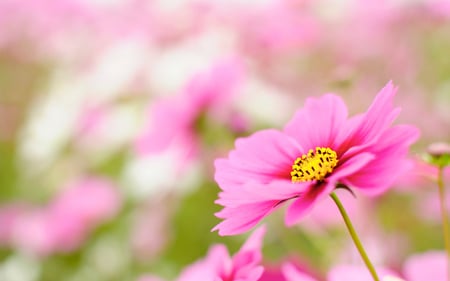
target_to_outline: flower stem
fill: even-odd
[[[365,251],[355,230],[348,215],[341,202],[337,196],[333,191],[330,195],[336,204],[343,218],[347,228],[354,243],[360,254],[360,255],[369,271],[374,281],[380,281],[380,280],[376,272],[374,267],[368,257]]]
[[[443,167],[439,165],[438,169],[437,180],[437,184],[439,188],[440,206],[441,212],[441,216],[443,228],[444,241],[447,254],[447,277],[449,281],[450,279],[450,240],[449,229],[447,212],[446,207],[445,192],[443,178]]]

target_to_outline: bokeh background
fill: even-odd
[[[421,131],[421,138],[413,147],[411,155],[416,164],[390,191],[376,198],[354,197],[345,192],[339,192],[373,260],[398,270],[409,254],[443,248],[436,184],[436,169],[422,161],[428,145],[437,141],[450,142],[450,2],[443,0],[332,0],[264,0],[260,1],[216,0],[36,0],[32,1],[2,0],[0,4],[0,281],[56,281],[135,280],[148,272],[172,281],[185,266],[204,256],[212,243],[224,243],[234,253],[247,236],[221,237],[209,230],[220,221],[213,215],[221,208],[214,204],[219,189],[214,182],[214,159],[226,155],[237,138],[264,128],[281,128],[308,97],[333,92],[343,97],[352,114],[365,111],[378,91],[390,80],[400,87],[395,103],[403,108],[398,122],[415,124]],[[324,202],[304,222],[293,228],[285,228],[281,211],[267,219],[268,231],[264,247],[264,262],[269,268],[289,259],[320,277],[334,264],[360,262],[334,206]]]

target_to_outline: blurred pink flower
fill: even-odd
[[[230,25],[235,26],[236,31],[240,37],[240,41],[252,54],[260,52],[273,52],[279,55],[283,55],[287,52],[297,52],[301,49],[311,46],[318,39],[319,27],[317,19],[314,17],[304,1],[300,2],[296,1],[272,0],[251,5],[237,2],[235,5],[227,3],[223,6],[218,8],[220,14],[224,15]]]
[[[441,223],[441,215],[439,195],[437,191],[437,182],[438,168],[432,164],[428,163],[421,159],[413,159],[412,164],[413,162],[412,168],[410,169],[399,177],[395,184],[397,191],[409,193],[414,190],[414,196],[417,200],[417,207],[415,210],[418,216],[427,221],[432,222]],[[443,168],[443,178],[444,182],[450,182],[450,167]],[[445,196],[446,208],[450,213],[450,194],[446,193]]]
[[[282,271],[286,281],[317,281],[317,279],[316,279],[311,276],[307,275],[307,274],[300,271],[293,265],[289,263],[288,263],[284,265],[283,264]]]
[[[44,208],[40,209],[36,209],[25,214],[18,220],[13,230],[14,236],[11,242],[11,246],[21,249],[23,251],[29,252],[37,255],[44,256],[57,252],[66,252],[72,249],[81,242],[82,235],[79,234],[83,231],[83,227],[79,221],[72,221],[69,217],[67,221],[61,218],[58,222],[48,209]]]
[[[117,212],[121,204],[119,195],[113,183],[106,179],[90,177],[73,182],[66,185],[63,192],[54,200],[50,206],[51,212],[56,215],[67,218],[76,218],[82,221],[87,226],[93,225],[101,221],[105,221],[113,217]]]
[[[10,246],[15,247],[40,255],[48,255],[57,252],[67,252],[75,250],[83,242],[96,226],[112,218],[118,211],[121,203],[119,195],[112,183],[105,179],[90,177],[73,182],[67,185],[63,191],[49,205],[39,208],[28,208],[11,213],[11,210],[1,214],[0,217],[7,216],[5,220],[8,224],[4,225],[1,229],[0,233],[5,233],[5,238]]]
[[[230,152],[228,158],[215,160],[215,179],[222,190],[216,202],[225,208],[216,214],[220,218],[225,219],[212,230],[219,230],[219,235],[229,235],[241,233],[248,230],[286,201],[295,199],[289,207],[285,219],[286,225],[292,225],[309,212],[316,202],[328,196],[336,187],[339,182],[368,195],[375,195],[384,192],[404,169],[410,165],[406,157],[410,145],[418,136],[418,130],[414,127],[406,125],[390,126],[401,110],[393,107],[392,101],[397,90],[389,82],[378,94],[367,112],[348,119],[346,107],[342,99],[330,93],[318,99],[309,97],[303,109],[299,110],[282,131],[271,129],[260,131],[246,138],[238,139],[235,144],[236,148]]]
[[[327,279],[329,281],[372,281],[373,279],[366,267],[362,266],[352,265],[339,265],[334,267],[329,271]],[[392,278],[398,278],[398,274],[388,269],[382,268],[377,268],[376,270],[379,277],[384,281],[392,280]],[[427,280],[426,278],[422,280]]]
[[[317,279],[306,273],[298,269],[299,268],[292,263],[288,262],[284,264],[278,269],[274,270],[269,270],[266,268],[262,276],[258,281],[317,281]]]
[[[150,154],[160,152],[168,148],[172,145],[176,145],[184,150],[184,157],[188,160],[195,156],[198,152],[199,148],[199,127],[204,118],[211,118],[218,114],[222,110],[227,107],[231,97],[242,76],[242,68],[241,63],[234,59],[220,62],[207,71],[196,75],[188,83],[180,96],[161,100],[155,103],[149,110],[148,122],[136,142],[137,151],[142,154]]]
[[[432,251],[424,253],[415,255],[408,258],[403,267],[404,274],[407,281],[421,281],[425,280],[430,281],[440,281],[447,280],[447,258],[445,252],[441,251]]]
[[[94,134],[98,131],[105,119],[108,114],[108,110],[107,106],[103,105],[99,105],[95,106],[91,105],[87,105],[83,110],[82,114],[81,114],[77,123],[76,133],[82,135],[87,135]]]
[[[395,186],[401,191],[410,192],[412,188],[422,188],[436,185],[432,182],[435,182],[437,178],[437,167],[434,166],[426,162],[421,159],[414,158],[411,162],[411,168],[405,171],[405,173],[401,174],[397,180],[396,179]]]
[[[432,192],[425,194],[420,194],[420,198],[418,204],[417,213],[420,218],[424,219],[429,222],[433,222],[438,224],[442,223],[441,218],[440,199],[438,194],[436,190],[436,192]],[[447,192],[444,199],[446,211],[450,214],[450,194]],[[437,190],[437,186],[433,186],[436,188]]]
[[[158,258],[168,242],[172,237],[172,217],[173,209],[169,197],[156,200],[153,198],[144,203],[142,207],[136,209],[133,216],[133,222],[130,228],[130,242],[133,254],[135,255],[137,259],[148,262],[153,259]]]
[[[378,267],[377,272],[382,281],[400,281],[404,280],[408,281],[442,281],[447,280],[447,261],[445,252],[441,251],[431,251],[424,253],[414,255],[408,258],[403,267],[403,273],[404,279],[400,278],[398,274],[388,269]],[[371,281],[372,279],[366,268],[362,266],[346,265],[340,265],[331,269],[328,275],[328,281]]]
[[[265,233],[265,227],[260,227],[252,234],[238,252],[232,257],[230,257],[226,248],[224,245],[215,245],[210,249],[206,258],[195,263],[186,268],[181,274],[177,280],[180,281],[196,281],[200,280],[209,281],[254,281],[259,280],[264,270],[260,264],[262,259],[261,246],[262,248],[262,240]]]
[[[338,28],[334,38],[333,37],[333,32],[331,36],[335,42],[329,42],[330,46],[341,55],[341,60],[354,63],[372,57],[384,56],[385,53],[389,51],[393,52],[397,50],[390,47],[392,43],[397,43],[391,38],[394,30],[391,30],[393,23],[398,16],[400,10],[391,1],[383,0],[379,1],[369,0],[356,0],[346,10],[346,14],[343,16],[342,21],[337,24]],[[349,42],[354,42],[355,51],[349,52],[345,45]],[[348,32],[350,27],[353,32]]]
[[[6,245],[10,244],[14,234],[14,228],[17,223],[23,216],[27,211],[29,207],[23,204],[11,204],[5,205],[0,207],[0,245]]]
[[[442,19],[446,19],[450,18],[450,3],[446,0],[429,0],[424,3],[431,12],[437,16],[444,18]]]

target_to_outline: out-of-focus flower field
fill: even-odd
[[[1,0],[0,5],[0,281],[79,281],[114,280],[246,281],[300,281],[313,280],[350,281],[345,269],[352,266],[365,270],[338,210],[329,197],[318,200],[310,212],[291,227],[284,225],[285,205],[262,220],[266,228],[234,236],[222,236],[211,230],[223,220],[213,216],[223,208],[215,203],[219,193],[216,159],[225,157],[234,149],[236,140],[268,128],[282,129],[309,98],[331,93],[341,97],[352,116],[365,112],[379,91],[390,81],[399,88],[393,103],[402,109],[394,124],[410,124],[420,129],[420,138],[410,146],[407,165],[390,167],[396,179],[380,194],[368,196],[356,190],[336,189],[349,214],[363,244],[373,263],[408,281],[445,281],[430,274],[445,271],[445,261],[440,258],[438,266],[424,257],[445,255],[438,184],[438,168],[429,162],[428,147],[437,142],[450,143],[450,2],[446,0],[397,1],[393,0],[264,0],[260,1],[218,0],[35,0],[31,1]],[[239,250],[251,233],[255,233],[243,249],[262,247],[261,265],[266,269],[260,279],[215,279],[186,277],[186,269],[196,261],[211,258],[223,249],[215,244],[224,244],[232,257]],[[442,177],[447,189],[445,203],[450,211],[450,169],[443,168]],[[316,279],[301,279],[296,270]],[[272,149],[261,144],[261,156]],[[309,126],[322,117],[310,116]],[[224,258],[219,264],[230,262]]]

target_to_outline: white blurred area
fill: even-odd
[[[5,281],[33,281],[38,280],[40,268],[39,261],[25,255],[18,253],[10,257],[5,261],[0,264],[0,280]]]

